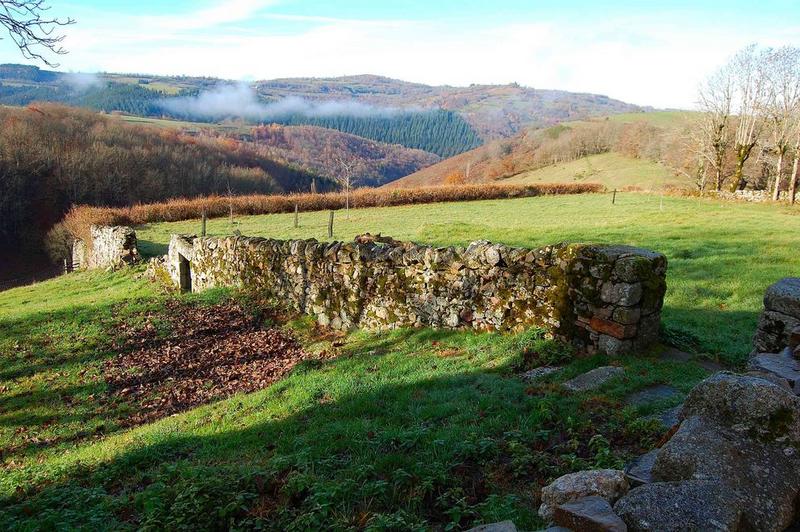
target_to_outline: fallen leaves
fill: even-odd
[[[299,362],[307,358],[305,351],[287,332],[274,328],[261,328],[258,320],[235,303],[225,303],[208,306],[191,306],[174,301],[167,304],[166,319],[163,312],[148,315],[143,327],[125,330],[122,341],[117,344],[121,352],[104,364],[104,377],[109,386],[109,395],[134,403],[137,409],[124,423],[128,425],[136,425],[174,414],[240,392],[251,392],[264,388],[284,376]]]

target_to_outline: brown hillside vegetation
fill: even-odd
[[[111,208],[80,206],[72,208],[60,223],[55,226],[48,236],[49,247],[57,253],[68,253],[71,238],[87,238],[88,228],[93,224],[116,225],[138,225],[154,222],[175,221],[201,218],[204,212],[208,217],[225,217],[232,212],[238,215],[270,214],[292,212],[296,207],[302,211],[314,211],[343,208],[345,203],[345,193],[279,195],[212,196],[200,198],[171,200],[166,202],[141,204],[126,208]],[[591,183],[580,184],[469,185],[407,189],[378,189],[362,188],[350,193],[350,205],[355,208],[378,207],[441,202],[467,201],[602,192],[603,186]]]
[[[281,193],[308,189],[314,176],[306,171],[295,169],[265,157],[246,144],[232,139],[188,136],[174,130],[131,125],[98,113],[56,105],[43,104],[20,108],[0,108],[0,242],[18,242],[27,239],[33,243],[74,204],[123,206],[172,198],[227,193]]]
[[[397,144],[387,144],[330,129],[313,126],[285,126],[274,124],[252,128],[252,138],[259,148],[266,148],[265,154],[273,159],[283,160],[315,173],[341,180],[350,171],[353,186],[379,186],[410,174],[440,161],[437,155],[422,150],[407,148]]]
[[[659,162],[676,174],[689,174],[697,161],[685,147],[685,135],[690,120],[676,115],[674,119],[665,123],[647,120],[648,113],[643,113],[640,119],[622,120],[600,119],[562,124],[543,129],[528,129],[511,138],[494,141],[476,149],[445,160],[387,185],[389,187],[437,186],[461,179],[468,183],[480,183],[497,182],[523,173],[573,161],[592,155],[614,152],[630,158]],[[639,188],[647,189],[658,188],[645,180],[648,176],[643,176],[642,182],[634,184]],[[691,185],[687,176],[686,184]]]

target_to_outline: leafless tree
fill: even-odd
[[[769,124],[771,145],[770,150],[776,157],[776,171],[773,190],[773,200],[779,200],[784,160],[795,142],[800,126],[800,49],[789,46],[785,46],[770,53],[766,58],[767,80],[767,113]]]
[[[743,189],[747,183],[744,174],[744,167],[753,152],[753,148],[758,144],[763,129],[766,122],[765,118],[767,86],[767,58],[771,50],[761,50],[755,45],[750,45],[739,52],[734,56],[730,63],[731,72],[734,86],[734,106],[738,121],[734,144],[736,159],[736,164],[731,187],[733,191]]]
[[[343,153],[335,153],[333,157],[340,170],[336,179],[345,192],[346,214],[347,218],[349,219],[350,194],[352,181],[358,162],[355,158]]]
[[[714,173],[716,191],[720,191],[725,180],[724,165],[731,140],[731,117],[734,93],[734,85],[731,65],[725,65],[706,80],[702,85],[699,92],[699,104],[702,114],[696,129],[692,128],[690,143],[696,145],[700,154],[707,164],[702,167],[710,166]]]
[[[10,37],[20,50],[25,58],[29,59],[38,60],[51,67],[55,67],[59,65],[45,58],[42,54],[48,52],[58,55],[62,55],[68,52],[60,45],[66,36],[56,33],[57,28],[73,24],[74,20],[70,18],[63,19],[46,17],[46,12],[51,8],[45,0],[0,0],[0,25],[6,28]]]

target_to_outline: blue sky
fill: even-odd
[[[66,47],[71,53],[59,59],[62,70],[204,75],[245,80],[295,76],[329,76],[370,73],[432,84],[517,83],[535,87],[600,93],[635,103],[663,107],[693,107],[698,82],[736,50],[754,41],[765,45],[800,44],[800,0],[656,2],[563,0],[558,2],[527,0],[413,0],[392,2],[376,0],[227,0],[127,1],[73,0],[51,1],[53,14],[73,16],[79,23],[67,29]],[[0,41],[0,62],[25,62],[7,39]]]

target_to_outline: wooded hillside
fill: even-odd
[[[119,120],[92,112],[51,104],[21,108],[0,108],[0,241],[7,243],[31,239],[28,243],[35,246],[43,232],[58,220],[72,204],[124,206],[173,198],[213,194],[242,193],[279,193],[309,189],[313,175],[267,158],[247,144],[232,139],[187,136],[177,131],[129,125]],[[318,179],[317,185],[320,190],[332,188],[329,182]]]

